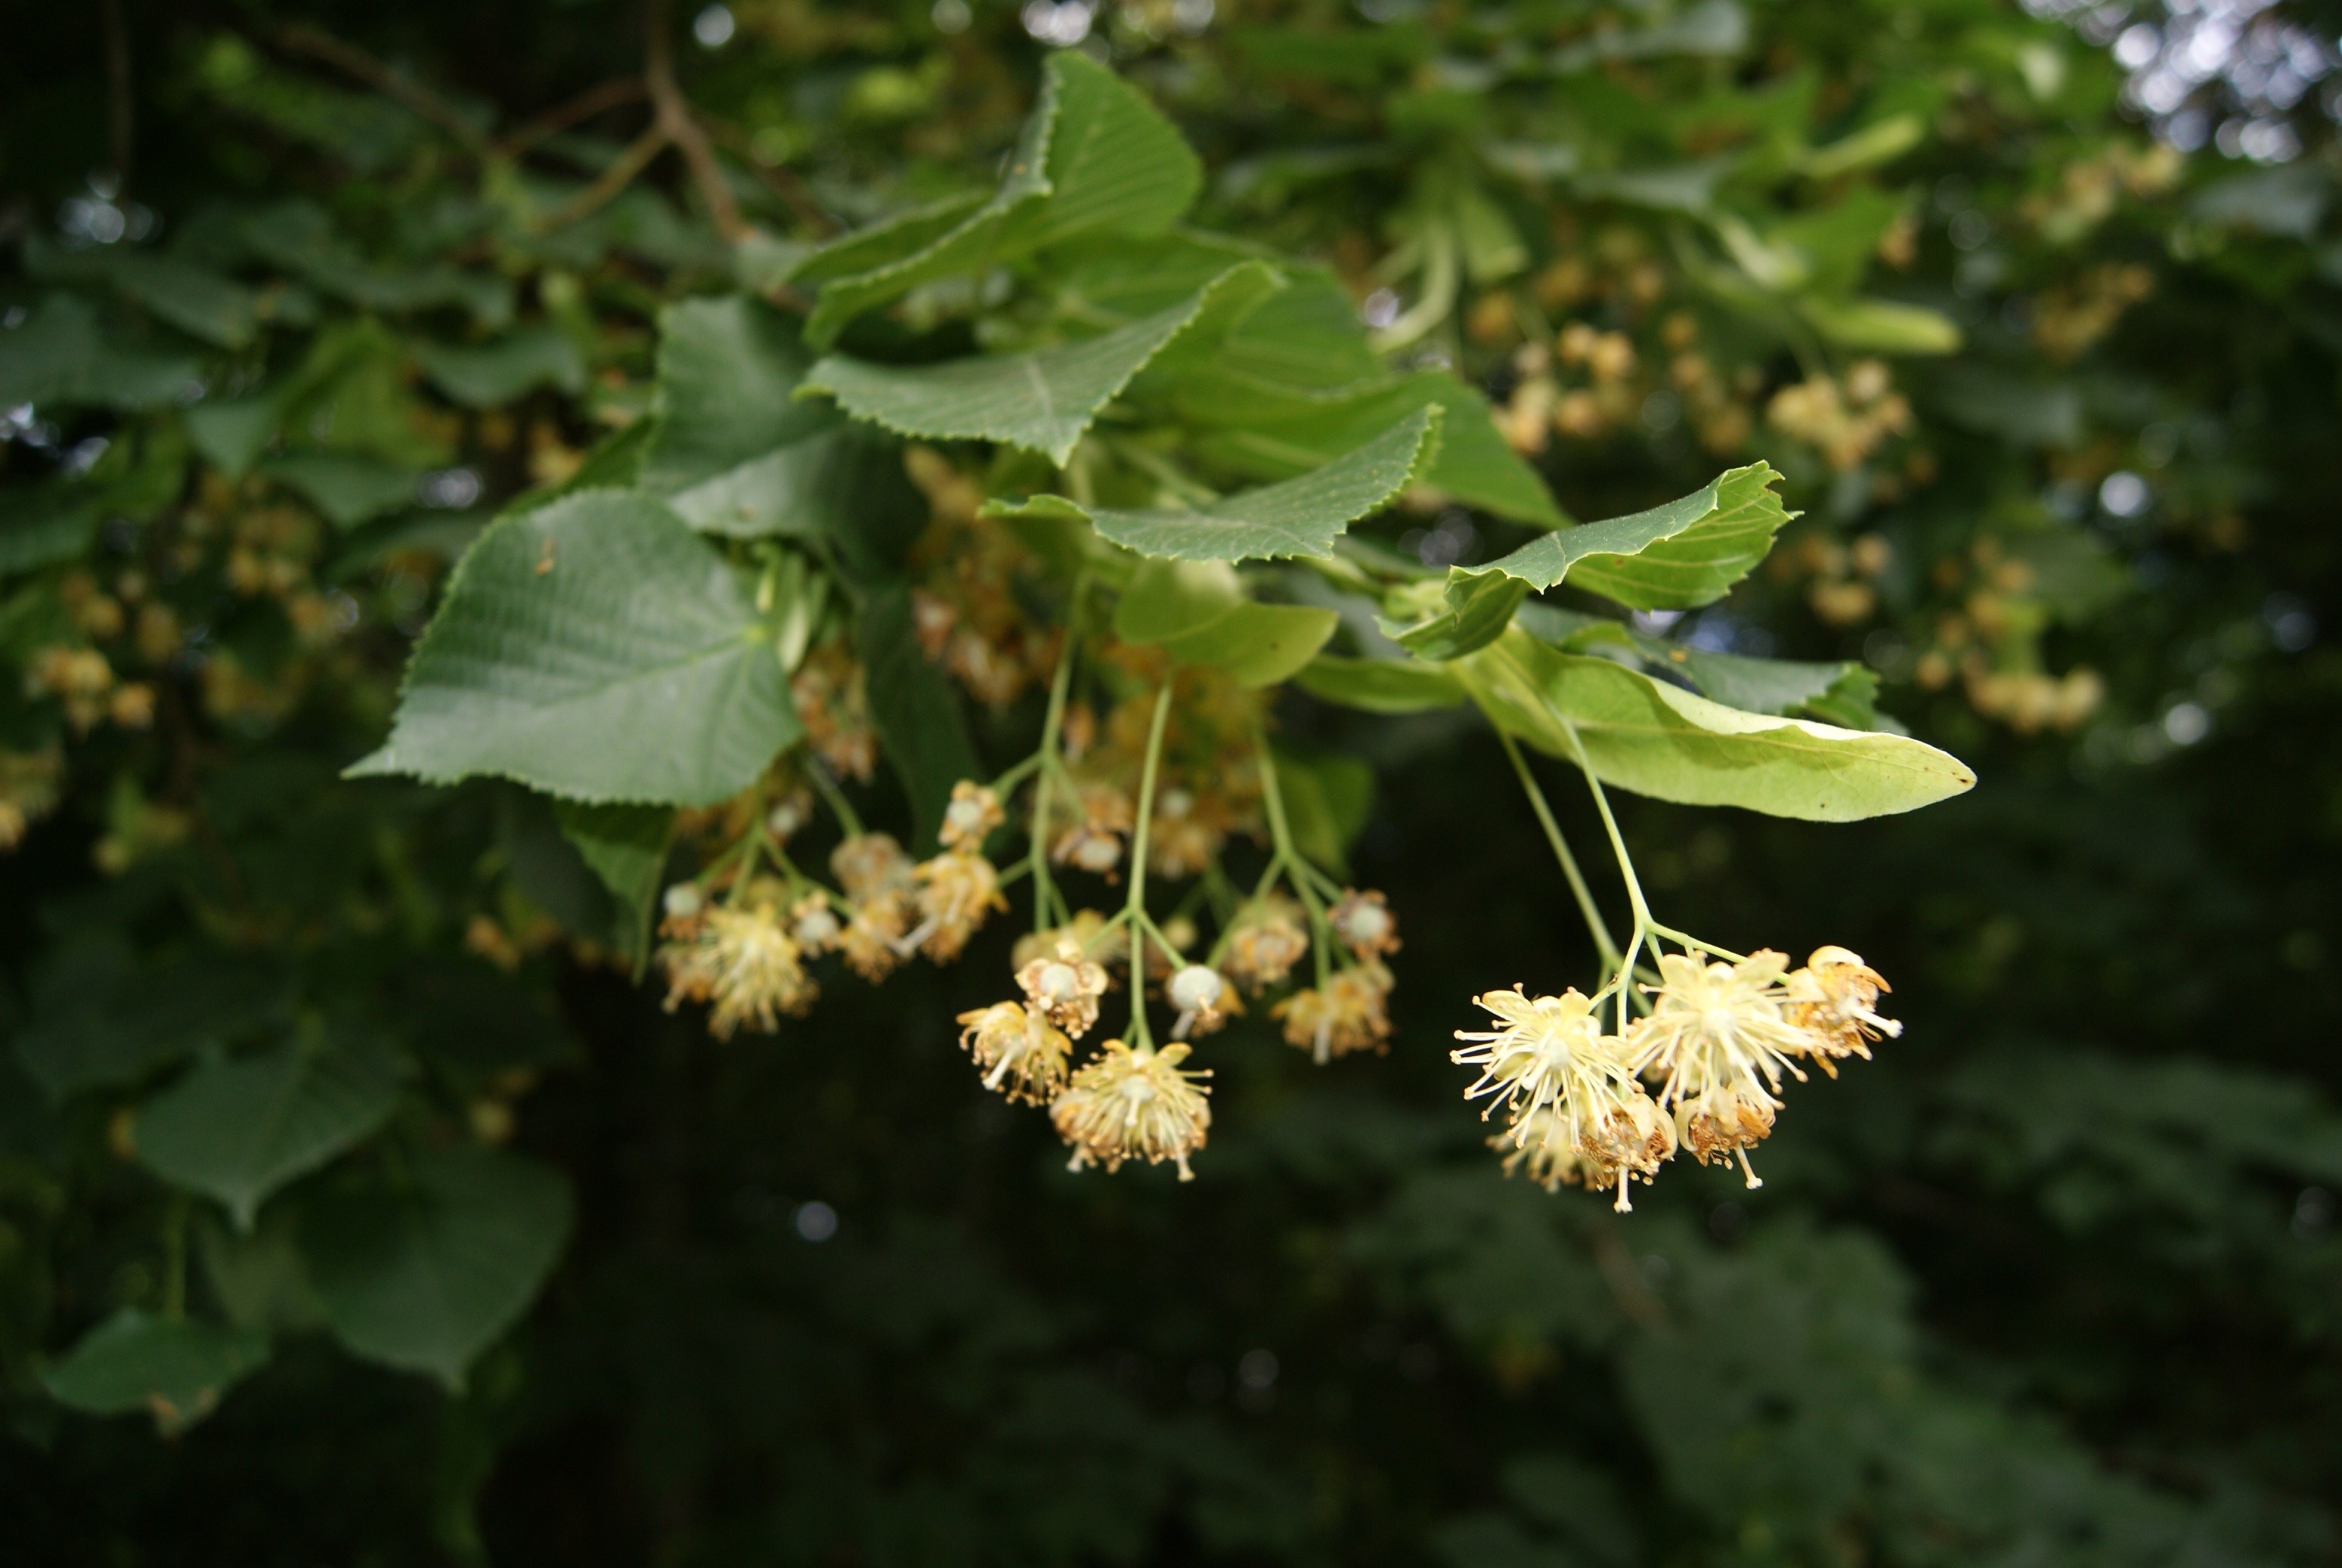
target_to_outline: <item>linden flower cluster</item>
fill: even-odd
[[[1518,986],[1476,998],[1499,1026],[1485,1031],[1457,1031],[1453,1062],[1482,1069],[1465,1096],[1489,1100],[1483,1119],[1502,1108],[1510,1125],[1490,1145],[1510,1151],[1504,1164],[1552,1190],[1564,1183],[1616,1190],[1616,1209],[1627,1212],[1630,1180],[1650,1181],[1660,1165],[1684,1149],[1704,1164],[1738,1162],[1752,1188],[1759,1184],[1746,1152],[1773,1130],[1785,1077],[1804,1081],[1803,1061],[1835,1077],[1838,1059],[1868,1056],[1871,1043],[1900,1034],[1900,1025],[1876,1010],[1887,984],[1857,955],[1839,946],[1816,950],[1805,967],[1789,972],[1786,955],[1768,950],[1726,962],[1696,954],[1659,955],[1660,984],[1643,985],[1650,1009],[1620,1034],[1604,1031],[1599,1001],[1570,989],[1556,996],[1528,997]]]
[[[1073,1151],[1070,1169],[1097,1164],[1113,1173],[1127,1159],[1176,1163],[1182,1181],[1193,1179],[1188,1157],[1205,1143],[1210,1119],[1205,1073],[1181,1067],[1192,1049],[1185,1041],[1188,1032],[1217,1025],[1228,998],[1222,977],[1206,966],[1187,964],[1168,976],[1165,995],[1181,1013],[1173,1042],[1157,1049],[1143,1039],[1135,1046],[1115,1038],[1105,1042],[1097,1056],[1069,1075],[1072,1044],[1095,1027],[1109,981],[1106,966],[1089,958],[1077,924],[1053,936],[1049,951],[1030,956],[1016,972],[1024,1000],[1003,1002],[959,1014],[962,1044],[983,1074],[985,1086],[1017,1101],[1048,1105],[1053,1124]],[[1103,936],[1106,922],[1093,914],[1089,930]]]
[[[915,864],[892,835],[852,826],[829,856],[837,891],[819,885],[788,861],[785,843],[810,816],[801,796],[788,795],[769,809],[698,882],[676,884],[666,890],[658,959],[669,980],[668,1011],[688,1001],[710,1004],[709,1030],[726,1040],[744,1024],[769,1034],[782,1014],[803,1014],[819,992],[805,967],[810,960],[836,952],[849,969],[874,984],[916,953],[941,964],[955,959],[990,914],[1007,907],[998,871],[983,852],[984,840],[1006,819],[994,791],[964,780],[956,787],[939,834],[943,853]],[[707,886],[728,880],[730,890],[720,904],[710,902]],[[773,860],[782,875],[756,874],[760,859]]]

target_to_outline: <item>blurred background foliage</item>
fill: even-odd
[[[15,11],[0,70],[0,815],[7,1039],[0,1062],[0,1518],[11,1563],[2325,1563],[2342,1554],[2342,1248],[2336,969],[2342,776],[2336,438],[2342,309],[2332,6],[2247,0],[1062,0],[744,1],[649,19],[713,142],[743,244],[669,149],[643,165],[645,16],[606,0],[364,5],[97,0]],[[1198,1179],[1070,1177],[1046,1131],[979,1092],[951,1036],[986,980],[924,970],[762,1038],[716,1046],[610,962],[607,901],[518,791],[335,781],[384,732],[401,666],[447,565],[495,508],[642,425],[661,302],[771,278],[795,248],[916,199],[987,186],[1051,45],[1100,51],[1176,119],[1211,169],[1202,221],[1331,262],[1393,362],[1456,367],[1576,517],[1631,511],[1762,455],[1806,514],[1760,577],[1676,634],[1695,648],[1863,662],[1887,713],[1977,767],[1974,794],[1921,815],[1833,828],[1628,803],[1648,881],[1726,941],[1855,944],[1893,980],[1908,1032],[1870,1068],[1804,1090],[1753,1193],[1722,1172],[1681,1170],[1626,1215],[1497,1176],[1445,1052],[1470,994],[1589,959],[1490,738],[1453,716],[1377,722],[1293,701],[1286,737],[1373,760],[1378,788],[1353,861],[1407,921],[1392,1054],[1319,1073],[1267,1032],[1222,1063],[1216,1134]],[[1449,508],[1392,533],[1430,565],[1487,559],[1519,531]],[[205,1144],[203,1094],[248,1118],[297,1097],[307,1116],[263,1154]],[[486,1207],[384,1208],[381,1171]],[[335,1248],[349,1234],[392,1235],[414,1274]],[[453,1253],[479,1299],[418,1297]]]

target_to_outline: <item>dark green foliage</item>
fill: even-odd
[[[0,794],[28,829],[0,868],[0,1554],[10,1563],[1581,1565],[2332,1564],[2342,1549],[2342,1077],[2332,1051],[2342,947],[2342,582],[2331,131],[2305,99],[2300,160],[2256,171],[2207,153],[2161,167],[2115,104],[2120,72],[2073,30],[1987,1],[1386,5],[1135,4],[1096,15],[1116,60],[1202,156],[1133,117],[1089,58],[1043,55],[1008,5],[736,3],[728,44],[670,40],[753,239],[736,247],[680,156],[561,223],[648,118],[624,97],[523,147],[495,138],[644,61],[640,12],[622,4],[176,8],[125,2],[28,11],[1,61]],[[1266,568],[1119,588],[1130,641],[1264,682],[1290,675],[1276,752],[1304,849],[1389,894],[1404,931],[1392,1054],[1315,1069],[1256,1016],[1218,1039],[1213,1138],[1191,1186],[1156,1168],[1072,1175],[1046,1124],[980,1092],[952,1019],[999,996],[1010,934],[986,931],[956,969],[831,982],[818,1014],[722,1044],[637,984],[677,815],[752,779],[799,722],[769,658],[852,624],[887,767],[854,796],[876,824],[924,846],[953,784],[1028,746],[1039,699],[986,712],[922,654],[906,561],[925,514],[892,440],[796,392],[826,353],[891,424],[1056,448],[1070,437],[913,407],[983,358],[972,260],[1024,271],[1007,327],[1146,338],[1078,389],[1106,422],[1157,411],[1224,496],[1322,472],[1396,426],[1440,429],[1410,469],[1456,504],[1305,540],[1419,578],[1415,621]],[[1446,1049],[1477,991],[1578,975],[1591,947],[1471,695],[1501,680],[1502,632],[1545,685],[1600,684],[1604,776],[1625,781],[1658,716],[1726,707],[1860,729],[1862,756],[1958,754],[1979,787],[1919,814],[1837,824],[1623,801],[1651,894],[1736,946],[1851,944],[1892,979],[1905,1037],[1796,1094],[1755,1190],[1683,1161],[1627,1214],[1500,1176]],[[1791,513],[1777,553],[1670,526],[1655,554],[1586,551],[1554,523],[1641,514],[1763,458]],[[1886,355],[1911,420],[1846,463],[1777,395]],[[506,682],[524,644],[545,684],[610,705],[593,734],[430,719],[433,694]],[[141,724],[40,674],[45,652],[100,645],[154,700]],[[1159,544],[1180,515],[1106,492],[1026,507],[1036,553],[1068,515]],[[1581,323],[1641,356],[1612,403],[1586,363],[1515,355]],[[1541,375],[1592,412],[1517,452],[1492,426]],[[134,143],[114,185],[105,27],[120,15]],[[730,704],[695,710],[611,648],[632,634]],[[1599,831],[1572,768],[1535,761],[1581,854]],[[1014,167],[1019,124],[1052,79],[1055,141],[1037,172]],[[1817,813],[1717,742],[1739,802]],[[1280,288],[1231,328],[1211,296],[1274,271]],[[497,594],[488,619],[417,641],[437,604]],[[360,81],[295,25],[358,44],[391,83]],[[1047,469],[1003,448],[994,494],[1046,490]],[[395,765],[460,784],[344,776],[387,743]],[[1579,587],[1693,612],[1627,622]],[[1386,633],[1469,663],[1386,664]],[[1716,399],[1661,334],[1689,319]]]

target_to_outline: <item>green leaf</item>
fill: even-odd
[[[1226,561],[1301,555],[1326,557],[1349,524],[1387,505],[1426,465],[1438,443],[1441,410],[1429,404],[1343,457],[1301,477],[1184,509],[1160,507],[1130,509],[1087,506],[1060,496],[1037,496],[1019,506],[992,506],[995,515],[1031,512],[1086,518],[1106,539],[1144,554],[1188,561]]]
[[[495,408],[515,401],[540,385],[575,395],[584,390],[587,373],[584,359],[567,334],[549,324],[519,330],[495,342],[475,345],[445,345],[417,342],[413,348],[415,357],[430,381],[454,402],[476,409]]]
[[[348,528],[413,502],[417,474],[413,470],[370,456],[352,452],[302,452],[272,456],[261,464],[260,473],[295,490],[338,528]]]
[[[15,1048],[21,1064],[55,1102],[84,1090],[128,1083],[156,1067],[206,1048],[220,1047],[265,1021],[282,1001],[283,981],[270,970],[218,952],[194,953],[155,964],[140,964],[118,934],[105,933],[56,946],[48,951],[31,979],[29,1017],[16,1033]]]
[[[1789,518],[1771,487],[1778,475],[1762,462],[1727,472],[1695,494],[1643,513],[1569,528],[1544,536],[1485,566],[1451,568],[1445,584],[1413,584],[1389,595],[1386,633],[1423,658],[1448,661],[1485,645],[1504,629],[1530,592],[1568,584],[1636,608],[1690,608],[1717,600],[1768,554],[1774,535]]]
[[[25,238],[22,255],[27,274],[42,281],[99,284],[112,288],[168,325],[220,348],[239,349],[252,343],[257,333],[258,305],[255,292],[217,274],[171,256],[119,245],[74,252],[63,250],[35,232]]]
[[[1295,388],[1225,368],[1216,374],[1189,377],[1176,394],[1177,417],[1200,431],[1194,444],[1206,458],[1256,478],[1281,478],[1313,468],[1346,453],[1418,410],[1436,405],[1443,411],[1438,448],[1418,480],[1460,503],[1536,526],[1555,527],[1567,522],[1535,470],[1506,444],[1480,394],[1445,372],[1423,371],[1332,391]]]
[[[266,1333],[187,1319],[153,1316],[135,1307],[125,1307],[90,1331],[41,1378],[50,1393],[67,1407],[90,1414],[111,1415],[143,1410],[151,1412],[162,1434],[171,1436],[206,1416],[228,1390],[266,1362],[270,1349]]]
[[[1656,798],[1696,805],[1733,805],[1779,816],[1824,821],[1848,821],[1912,810],[1972,788],[1975,774],[1957,759],[1909,737],[1739,712],[1605,658],[1563,654],[1515,629],[1453,667],[1494,723],[1542,750],[1576,763],[1581,744],[1587,763],[1605,783]]]
[[[580,494],[490,526],[455,570],[440,610],[415,653],[390,741],[351,770],[354,774],[410,774],[438,784],[482,774],[502,775],[553,794],[587,801],[712,804],[747,786],[801,731],[789,701],[786,671],[760,627],[751,586],[666,506],[636,492],[600,491]]]
[[[280,1187],[323,1164],[372,1134],[389,1115],[398,1098],[397,1062],[380,1047],[363,1041],[350,1047],[294,1041],[254,1055],[202,1062],[141,1109],[134,1137],[141,1161],[169,1182],[215,1199],[226,1208],[239,1231],[249,1232],[261,1203]]]
[[[795,319],[747,295],[733,295],[670,304],[660,314],[654,410],[658,423],[643,458],[638,482],[646,489],[672,498],[775,451],[835,428],[840,423],[834,412],[795,397],[814,356],[803,346]]]
[[[925,520],[925,505],[904,473],[898,444],[816,402],[795,398],[813,359],[801,345],[796,320],[747,295],[682,302],[663,311],[657,370],[656,429],[645,455],[639,480],[701,531],[731,537],[782,536],[828,540],[866,564],[898,553]]]
[[[1813,297],[1799,301],[1798,310],[1817,333],[1836,347],[1849,352],[1896,355],[1941,355],[1957,353],[1964,340],[1958,325],[1941,313],[1921,306],[1870,297],[1843,298]]]
[[[1540,591],[1567,583],[1636,609],[1693,608],[1718,600],[1768,554],[1776,533],[1790,519],[1773,487],[1779,474],[1761,462],[1726,472],[1695,494],[1642,513],[1566,529],[1544,536],[1482,568],[1451,569],[1451,580],[1502,574]]]
[[[265,448],[281,421],[285,404],[278,389],[274,388],[231,399],[207,400],[185,411],[183,417],[190,439],[199,454],[230,477],[241,477]]]
[[[91,406],[133,412],[163,405],[201,388],[198,362],[188,356],[115,349],[102,340],[95,310],[87,300],[72,295],[54,295],[43,302],[17,328],[0,332],[0,406]]]
[[[563,800],[555,808],[563,833],[609,892],[616,904],[624,952],[639,962],[647,952],[650,924],[667,856],[676,813],[669,807],[618,804],[590,805]]]
[[[1321,700],[1373,714],[1403,714],[1460,705],[1471,700],[1467,690],[1441,665],[1413,659],[1354,658],[1320,654],[1295,674],[1296,684]]]
[[[984,193],[977,191],[951,195],[897,213],[829,242],[805,256],[787,275],[786,281],[796,287],[816,286],[896,264],[916,255],[954,230],[989,200]]]
[[[1276,781],[1295,845],[1306,858],[1340,876],[1348,876],[1348,850],[1366,823],[1372,808],[1374,778],[1372,766],[1361,758],[1337,752],[1299,754],[1281,746],[1275,749]]]
[[[375,265],[336,233],[325,210],[305,200],[284,202],[244,218],[239,235],[254,255],[299,277],[327,295],[375,310],[401,313],[450,306],[465,309],[478,325],[497,329],[509,324],[514,315],[514,285],[507,277],[435,265]]]
[[[1219,562],[1200,563],[1150,559],[1139,564],[1119,597],[1114,624],[1116,635],[1129,642],[1161,646],[1176,662],[1223,669],[1246,686],[1266,685],[1288,678],[1322,648],[1339,624],[1339,613],[1327,608],[1258,604],[1246,597],[1233,568]]]
[[[863,596],[856,619],[857,653],[864,664],[866,700],[883,748],[903,783],[912,806],[915,846],[932,844],[956,782],[986,776],[968,735],[959,703],[940,668],[923,655],[916,634],[909,590],[898,582],[880,585]]]
[[[207,1212],[194,1216],[198,1253],[211,1296],[235,1326],[275,1333],[305,1332],[323,1326],[324,1317],[297,1247],[298,1204],[285,1203],[266,1210],[251,1233],[237,1233]]]
[[[348,1349],[369,1361],[432,1375],[459,1390],[470,1363],[525,1313],[561,1253],[572,1226],[573,1204],[567,1183],[555,1170],[521,1157],[474,1146],[421,1150],[409,1158],[404,1183],[325,1193],[305,1209],[299,1243],[330,1328]]]
[[[0,576],[29,571],[81,556],[95,541],[102,515],[101,498],[86,485],[52,482],[0,492]]]
[[[1248,305],[1279,285],[1274,273],[1258,262],[1234,267],[1178,305],[1098,336],[1022,353],[981,355],[916,366],[885,365],[832,354],[816,363],[804,380],[805,391],[827,393],[850,414],[914,437],[996,440],[1042,453],[1062,466],[1097,414],[1171,341],[1195,324]]]
[[[1201,185],[1201,166],[1175,127],[1111,71],[1075,51],[1049,55],[1042,95],[995,195],[965,214],[949,203],[895,220],[876,233],[851,235],[814,254],[795,275],[798,282],[825,278],[805,333],[809,343],[826,347],[848,320],[936,278],[987,271],[1045,247],[1096,233],[1150,235],[1168,228],[1191,204]],[[839,276],[840,267],[874,257],[886,258]],[[905,243],[932,234],[917,248],[904,253]]]

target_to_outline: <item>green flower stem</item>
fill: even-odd
[[[742,857],[751,854],[756,835],[752,833],[742,837],[719,854],[692,879],[692,885],[704,889],[711,884]]]
[[[1610,986],[1604,991],[1616,990],[1617,1030],[1623,1034],[1628,1026],[1635,963],[1646,936],[1656,937],[1662,930],[1652,918],[1623,838],[1602,786],[1573,724],[1556,714],[1592,793],[1626,887],[1635,924],[1628,945]]]
[[[1496,726],[1496,736],[1522,784],[1594,940],[1603,964],[1616,973],[1623,957],[1599,911],[1581,871],[1559,829],[1548,804],[1514,739],[1500,726]]]
[[[1035,934],[1049,927],[1052,903],[1064,905],[1048,871],[1047,855],[1052,786],[1066,771],[1058,754],[1063,717],[1076,660],[1080,622],[1088,579],[1086,572],[1076,576],[1071,592],[1064,640],[1056,669],[1053,675],[1040,744],[1035,754],[1037,764],[1033,820],[1029,836],[1027,867],[1035,884]]]
[[[808,756],[805,771],[827,806],[839,821],[842,831],[849,837],[859,837],[865,831],[861,820],[826,766],[819,759]]]
[[[1668,927],[1654,924],[1648,928],[1653,937],[1663,937],[1676,942],[1690,950],[1702,952],[1735,964],[1747,962],[1746,955],[1732,952],[1703,940]]]
[[[1273,755],[1264,730],[1256,722],[1254,738],[1274,849],[1272,862],[1255,897],[1264,897],[1278,871],[1284,870],[1307,914],[1312,930],[1313,960],[1317,988],[1322,991],[1328,982],[1331,937],[1323,902],[1306,874],[1313,870],[1294,847]]]
[[[1151,1046],[1151,1033],[1146,1014],[1144,945],[1151,924],[1145,911],[1145,893],[1147,865],[1147,844],[1163,739],[1175,681],[1167,677],[1158,692],[1145,755],[1136,824],[1132,844],[1130,884],[1125,909],[1132,923],[1130,964],[1132,1031],[1138,1044]]]
[[[1185,955],[1158,924],[1142,910],[1136,913],[1136,924],[1171,962],[1175,968],[1185,966],[1187,961]]]
[[[1037,750],[1006,770],[991,781],[988,787],[1004,799],[1026,777],[1041,767],[1044,760],[1042,753]]]

